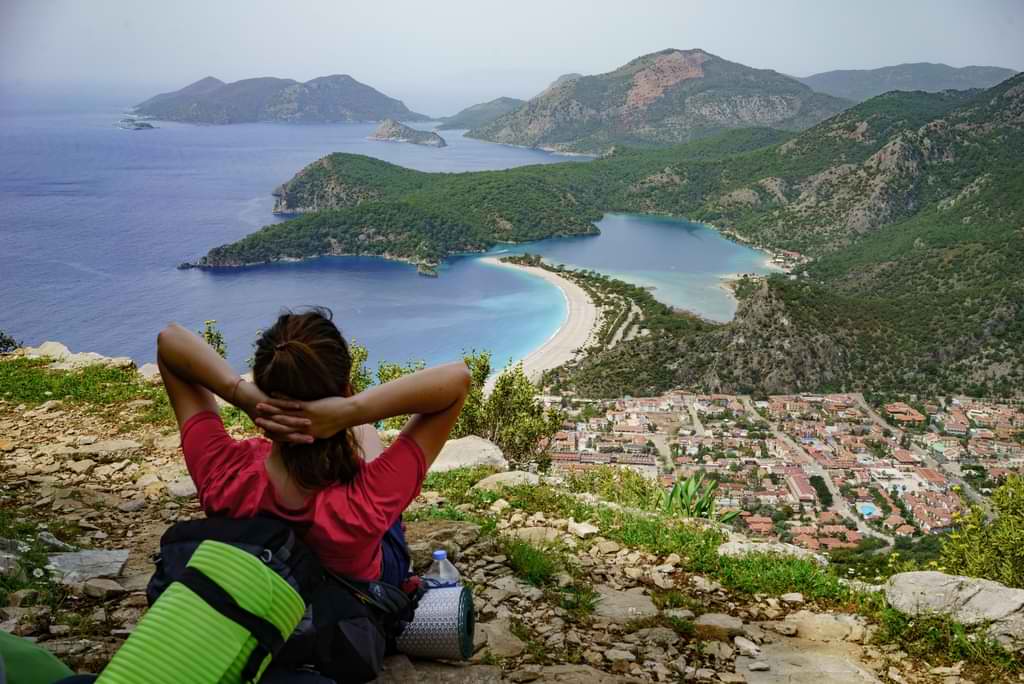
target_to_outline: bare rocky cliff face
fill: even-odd
[[[616,143],[647,146],[680,143],[728,128],[763,126],[798,129],[812,125],[845,108],[847,101],[815,93],[795,80],[769,70],[752,69],[698,50],[668,50],[641,57],[608,74],[581,76],[557,81],[521,108],[469,133],[470,136],[498,142],[570,151],[604,151]]]

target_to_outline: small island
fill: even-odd
[[[127,130],[148,130],[155,129],[156,127],[145,121],[134,118],[123,118],[115,125],[118,127]]]
[[[393,119],[384,119],[369,139],[374,140],[379,140],[397,142],[406,142],[414,144],[438,147],[447,147],[446,140],[435,132],[422,131],[411,128]]]

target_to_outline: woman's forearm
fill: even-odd
[[[346,400],[339,414],[339,426],[343,428],[366,423],[374,423],[383,419],[398,415],[439,413],[451,407],[465,397],[469,390],[471,379],[470,373],[464,362],[459,361],[422,370],[381,385],[370,388]]]
[[[188,382],[202,386],[229,402],[241,378],[219,354],[196,334],[173,322],[158,334],[158,356],[161,363],[177,376]]]

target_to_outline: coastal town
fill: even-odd
[[[986,497],[1010,473],[1024,473],[1024,402],[1011,403],[959,397],[870,405],[861,394],[796,394],[753,398],[748,396],[674,391],[660,396],[600,401],[548,395],[547,404],[567,409],[569,417],[551,447],[553,470],[565,474],[606,466],[628,468],[667,487],[700,471],[719,482],[716,501],[720,510],[738,510],[740,523],[752,536],[786,541],[817,552],[856,547],[869,536],[890,547],[896,539],[948,532],[971,501],[987,507]]]

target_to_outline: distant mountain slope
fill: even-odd
[[[891,93],[866,102],[778,146],[708,163],[674,162],[625,190],[620,201],[626,207],[680,214],[730,226],[734,234],[775,247],[799,247],[818,257],[793,279],[772,277],[742,297],[735,320],[704,335],[639,338],[592,356],[571,374],[569,383],[585,394],[607,396],[625,388],[635,396],[675,386],[700,387],[710,391],[777,392],[863,389],[884,394],[892,392],[1024,396],[1024,218],[1024,74],[981,93]]]
[[[538,94],[538,97],[548,90],[555,88],[567,82],[578,79],[583,77],[583,74],[573,72],[561,75],[548,85],[545,90]]]
[[[525,105],[487,125],[471,131],[468,136],[497,142],[576,152],[604,151],[617,144],[649,147],[676,144],[716,133],[724,129],[764,126],[795,130],[806,128],[846,108],[850,102],[814,92],[796,80],[770,70],[760,70],[733,63],[701,50],[677,50],[671,49],[641,57],[607,74],[562,78]]]
[[[837,70],[815,74],[798,80],[818,92],[858,101],[863,101],[891,90],[936,92],[949,89],[964,90],[979,88],[989,88],[1013,76],[1017,72],[1006,68],[986,66],[972,66],[956,68],[944,64],[926,63],[909,63],[869,70]]]
[[[444,129],[469,129],[478,128],[489,124],[498,118],[517,109],[526,102],[516,98],[500,97],[493,100],[471,106],[460,111],[453,116],[444,118],[442,124],[437,128]]]
[[[135,113],[164,120],[195,123],[224,124],[270,121],[303,123],[373,121],[391,118],[402,120],[429,120],[426,116],[410,111],[401,101],[387,96],[347,75],[331,75],[302,83],[289,79],[265,77],[226,83],[212,77],[202,79],[178,91],[160,94],[137,105]]]

